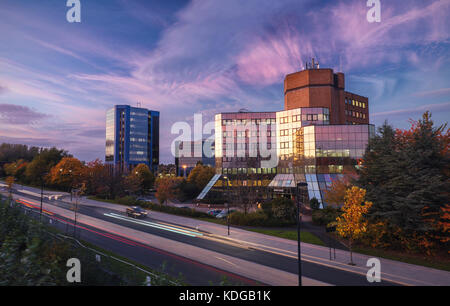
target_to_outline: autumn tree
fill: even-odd
[[[176,197],[178,192],[179,192],[179,187],[180,183],[184,180],[182,178],[172,177],[161,177],[157,179],[155,183],[156,187],[156,193],[155,195],[161,205],[165,203],[170,199],[172,199]]]
[[[357,176],[353,173],[346,173],[339,177],[340,178],[333,179],[330,187],[324,191],[324,199],[327,204],[336,207],[342,206],[344,202],[347,189],[351,187],[351,183]]]
[[[365,201],[366,190],[355,186],[353,186],[346,191],[344,206],[342,208],[343,213],[338,217],[336,219],[337,223],[336,230],[339,235],[344,238],[347,238],[349,242],[350,256],[351,260],[350,264],[354,265],[352,255],[352,251],[353,243],[356,239],[360,238],[363,233],[366,232],[368,222],[363,218],[373,204],[371,202]]]
[[[381,222],[394,230],[386,232],[393,244],[407,250],[419,250],[429,252],[430,248],[437,247],[440,243],[436,237],[442,234],[436,225],[443,214],[442,207],[448,203],[450,184],[449,176],[450,158],[448,151],[450,140],[449,130],[446,125],[434,126],[430,113],[425,111],[421,120],[413,121],[410,130],[396,130],[386,123],[378,130],[378,134],[369,142],[359,174],[357,185],[367,190],[367,199],[374,203],[369,212],[369,218],[373,224]]]
[[[148,190],[152,188],[154,184],[155,178],[149,168],[146,164],[138,164],[133,170],[133,172],[141,182],[140,185],[141,190]]]
[[[51,168],[48,178],[49,183],[53,185],[67,190],[78,187],[82,183],[83,179],[83,165],[78,159],[71,157],[65,157],[57,164]]]
[[[32,184],[36,185],[40,185],[45,176],[49,173],[52,168],[61,161],[61,159],[65,157],[69,157],[68,153],[63,150],[59,150],[55,148],[49,149],[42,149],[39,154],[35,156],[33,160],[27,165],[25,173],[27,180]]]
[[[200,163],[196,165],[196,166],[190,173],[187,179],[187,182],[190,183],[194,184],[197,188],[197,189],[201,191],[208,183],[214,175],[216,170],[212,167],[204,165]]]

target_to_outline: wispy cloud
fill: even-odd
[[[47,120],[37,121],[33,130],[4,123],[0,136],[6,137],[6,131],[21,139],[39,139],[42,132],[55,143],[59,142],[84,158],[102,157],[104,150],[103,131],[105,124],[105,111],[114,104],[135,104],[139,101],[145,107],[161,111],[161,155],[164,162],[173,161],[169,153],[170,142],[176,135],[170,135],[170,127],[175,121],[190,120],[194,112],[200,112],[209,118],[216,112],[235,111],[243,107],[253,110],[277,110],[283,107],[282,83],[285,74],[300,70],[306,60],[313,56],[319,58],[321,65],[345,72],[347,88],[369,98],[373,118],[391,116],[398,118],[423,110],[423,98],[428,97],[427,105],[446,113],[449,108],[437,103],[436,99],[447,96],[449,76],[444,69],[449,64],[449,0],[432,1],[382,2],[382,22],[370,24],[366,19],[366,1],[265,0],[253,1],[184,1],[165,4],[143,1],[116,0],[105,4],[94,2],[85,7],[87,14],[80,25],[68,24],[53,6],[37,5],[23,7],[14,1],[7,1],[0,13],[0,44],[9,48],[0,48],[0,103],[21,105],[54,115],[52,123]],[[395,101],[397,110],[387,111]]]
[[[0,104],[0,122],[8,124],[17,125],[32,125],[43,119],[48,117],[48,115],[36,111],[25,106],[10,104]]]

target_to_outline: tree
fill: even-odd
[[[176,197],[176,195],[179,191],[178,189],[179,185],[183,180],[182,178],[170,177],[161,177],[156,180],[155,185],[156,183],[156,193],[155,195],[161,205],[165,204],[168,200]]]
[[[131,171],[128,175],[124,177],[124,181],[123,182],[125,191],[130,195],[135,194],[142,190],[143,180],[139,174],[139,173],[135,171]]]
[[[108,176],[110,175],[108,167],[104,165],[102,161],[98,159],[90,162],[85,165],[82,170],[82,177],[84,182],[86,182],[86,193],[96,195],[104,198],[108,196],[109,191],[107,186],[105,182],[108,180]]]
[[[203,165],[199,163],[192,170],[189,175],[186,182],[194,184],[197,188],[197,189],[201,191],[208,183],[214,175],[216,170],[212,167]]]
[[[7,186],[10,196],[11,196],[12,190],[13,185],[15,180],[14,177],[10,176],[6,178],[5,182]]]
[[[271,203],[272,208],[271,206],[272,213],[271,211],[271,216],[277,219],[289,222],[295,222],[296,220],[297,209],[292,200],[289,199],[284,197],[279,197],[281,198],[275,198]]]
[[[63,157],[60,162],[53,167],[51,169],[48,177],[48,181],[53,185],[67,190],[77,187],[82,183],[83,179],[83,170],[84,166],[78,159],[71,157]]]
[[[357,177],[354,173],[347,173],[336,179],[332,180],[331,186],[324,191],[324,199],[327,205],[332,205],[330,206],[338,207],[342,206],[345,200],[346,190],[351,186],[351,182]]]
[[[140,188],[143,190],[148,190],[152,188],[154,184],[155,178],[149,168],[146,164],[138,164],[133,170],[134,174],[141,180]]]
[[[350,256],[351,260],[350,264],[353,265],[352,250],[353,242],[361,236],[367,229],[367,221],[364,220],[364,216],[372,205],[372,202],[364,201],[366,192],[364,189],[354,186],[347,190],[345,198],[345,202],[342,208],[343,213],[338,217],[336,219],[337,223],[336,230],[339,235],[344,238],[347,238],[349,242]]]
[[[379,135],[369,142],[369,147],[365,154],[363,163],[359,173],[358,186],[367,189],[367,199],[374,203],[368,215],[373,223],[383,222],[390,228],[394,228],[397,236],[392,236],[391,240],[403,248],[410,250],[424,250],[429,253],[431,248],[437,247],[440,243],[436,237],[441,234],[437,225],[443,213],[441,208],[448,202],[450,186],[449,175],[449,158],[448,149],[450,140],[449,131],[445,125],[434,127],[430,112],[425,112],[420,121],[413,121],[410,130],[395,130],[386,124],[379,130]]]
[[[310,208],[314,210],[316,210],[320,208],[320,203],[317,198],[313,197],[310,201]]]
[[[28,181],[32,184],[36,185],[40,185],[44,176],[51,171],[49,170],[60,162],[63,157],[69,157],[68,153],[63,150],[59,150],[55,148],[49,149],[42,149],[38,155],[36,155],[26,168],[25,174]]]

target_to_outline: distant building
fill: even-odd
[[[199,163],[213,167],[215,167],[214,146],[214,142],[210,143],[205,140],[197,141],[177,141],[175,144],[175,163],[177,171],[177,176],[188,176],[192,169]],[[212,153],[205,152],[204,148],[205,144],[208,146]]]
[[[233,187],[248,188],[251,201],[268,199],[278,196],[290,197],[294,194],[297,183],[304,182],[308,184],[308,199],[317,198],[323,207],[325,205],[323,193],[330,186],[333,179],[338,178],[345,172],[354,170],[358,165],[358,159],[362,158],[370,137],[374,136],[374,126],[369,124],[369,109],[368,98],[345,91],[344,73],[334,73],[332,69],[322,69],[313,61],[306,69],[286,76],[284,82],[284,110],[276,112],[251,112],[221,113],[215,115],[215,144],[216,174],[196,199],[206,199],[210,190],[218,191]]]
[[[150,110],[143,108],[132,107],[128,105],[117,105],[107,111],[106,120],[106,154],[105,161],[107,164],[114,165],[122,171],[129,171],[139,164],[145,164],[149,167],[151,171],[155,172],[159,163],[159,112]]]

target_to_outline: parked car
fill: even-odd
[[[211,215],[215,217],[220,213],[223,211],[220,209],[210,209],[212,210],[208,210],[207,214]]]
[[[132,207],[128,207],[126,210],[127,217],[128,216],[135,218],[143,218],[147,217],[148,213],[147,211],[142,208],[138,206],[134,206]]]
[[[237,210],[231,210],[230,209],[228,213],[228,210],[226,209],[225,209],[223,210],[218,214],[217,213],[216,218],[222,219],[227,217],[229,215],[227,214],[231,214]]]

